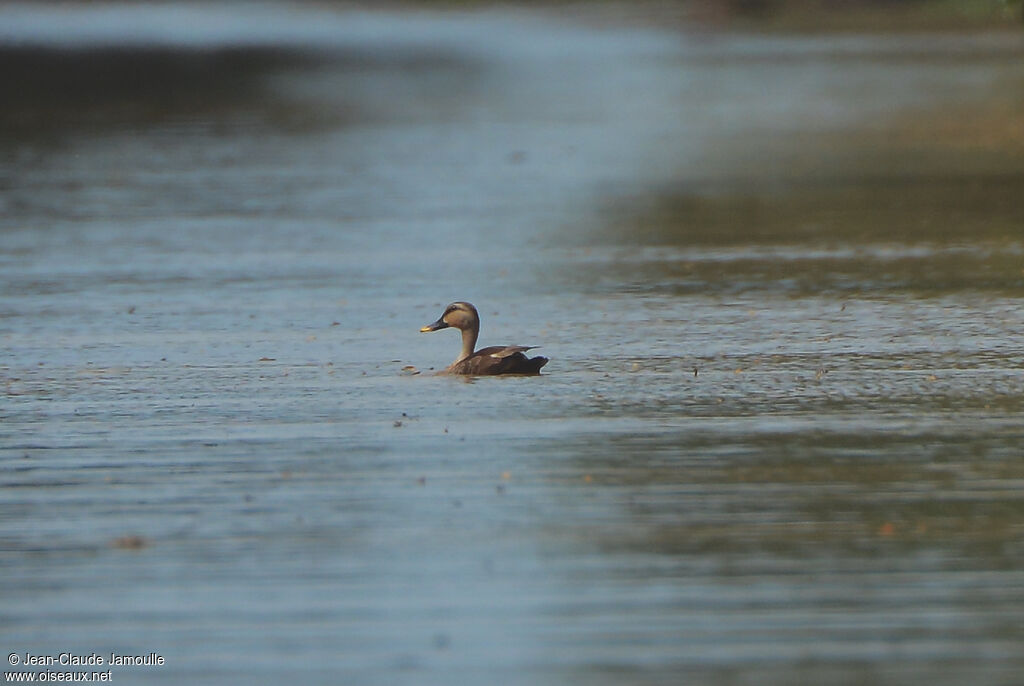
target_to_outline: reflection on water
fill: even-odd
[[[0,152],[0,380],[0,557],[5,637],[21,653],[163,653],[167,667],[114,672],[132,681],[432,683],[1011,683],[1024,667],[1023,424],[1024,245],[1019,137],[999,115],[1020,105],[1022,44],[1013,36],[819,39],[691,36],[644,30],[585,29],[529,15],[480,12],[413,16],[258,9],[236,28],[223,8],[135,8],[122,17],[132,31],[111,35],[100,10],[18,10],[0,30],[8,63]],[[540,378],[458,380],[422,373],[448,364],[458,342],[417,332],[446,301],[471,299],[482,310],[481,344],[538,344],[551,361]],[[950,110],[980,114],[988,129],[942,122]]]

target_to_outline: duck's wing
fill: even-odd
[[[524,353],[529,350],[536,348],[538,346],[491,346],[480,350],[474,353],[474,356],[479,355],[485,355],[493,358],[504,359],[519,353]]]

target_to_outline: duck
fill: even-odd
[[[421,333],[432,332],[451,327],[458,329],[462,332],[462,347],[459,355],[454,362],[441,372],[447,374],[476,376],[491,375],[539,375],[542,367],[549,362],[548,358],[540,356],[530,358],[523,354],[537,346],[493,346],[474,350],[478,338],[480,326],[480,318],[476,307],[470,303],[458,300],[448,305],[441,316],[434,322],[421,328]]]

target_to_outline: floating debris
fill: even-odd
[[[411,365],[405,365],[401,370],[402,375],[416,375],[421,373],[415,366]]]
[[[137,550],[148,546],[149,542],[143,537],[139,535],[126,535],[113,539],[110,544],[112,548],[125,549]]]

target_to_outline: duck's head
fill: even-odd
[[[458,301],[448,305],[440,318],[434,322],[421,328],[420,332],[431,332],[450,327],[462,330],[471,330],[479,327],[479,316],[475,307],[467,302]]]

